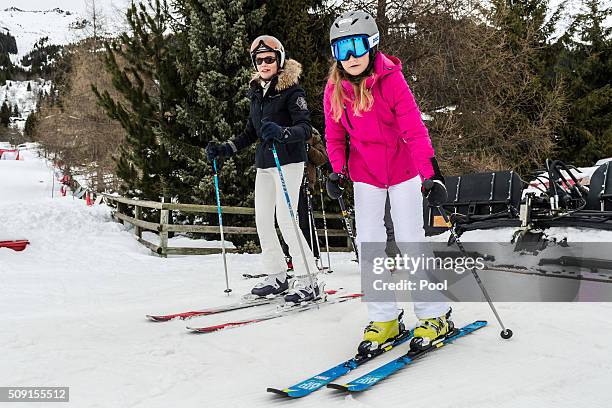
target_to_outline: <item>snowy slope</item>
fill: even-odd
[[[0,86],[0,105],[6,100],[11,106],[17,104],[21,118],[12,118],[13,125],[23,131],[25,125],[25,121],[30,114],[35,111],[39,92],[43,92],[49,93],[51,88],[51,81],[46,81],[42,79],[37,80],[23,81],[13,81],[7,80],[5,85]],[[28,85],[30,85],[30,91],[28,91]]]
[[[496,323],[485,303],[463,303],[453,305],[456,324],[487,318],[491,326],[435,353],[361,395],[345,396],[325,389],[299,401],[285,401],[265,392],[266,386],[285,387],[351,356],[366,321],[366,305],[355,301],[268,322],[212,334],[187,335],[182,321],[155,324],[145,321],[144,314],[178,311],[234,301],[254,283],[240,278],[241,274],[258,272],[258,255],[229,255],[233,296],[224,296],[223,266],[219,255],[160,258],[152,256],[122,226],[111,221],[108,207],[89,207],[69,197],[51,199],[52,173],[45,163],[27,151],[25,161],[0,161],[0,239],[28,238],[32,244],[22,253],[0,248],[0,349],[2,353],[1,385],[38,386],[70,386],[71,407],[131,407],[136,408],[199,407],[440,407],[469,408],[513,407],[608,407],[612,396],[612,326],[610,319],[612,304],[514,303],[497,304],[500,313],[516,334],[510,341],[500,340]],[[335,272],[327,277],[328,287],[344,287],[351,291],[360,290],[359,272],[349,254],[332,254],[332,266]],[[222,318],[241,318],[259,311],[237,311]],[[218,317],[192,320],[203,324],[222,320]],[[409,303],[405,305],[408,323],[414,320]],[[349,376],[348,380],[372,367],[367,365]],[[387,361],[401,350],[396,350],[380,360]],[[503,240],[508,231],[495,233]]]
[[[19,8],[6,8],[0,11],[0,28],[5,32],[7,31],[17,39],[18,55],[10,55],[14,64],[18,64],[23,56],[32,50],[33,45],[40,39],[48,36],[51,44],[65,44],[75,40],[75,36],[68,28],[70,25],[79,20],[79,15],[60,9],[48,10],[50,9],[32,11]]]
[[[74,23],[84,19],[90,19],[93,0],[1,0],[0,5],[0,29],[4,32],[8,31],[16,38],[18,49],[18,55],[10,55],[15,65],[29,52],[37,41],[44,37],[49,37],[49,43],[63,45],[84,38],[85,34],[82,30],[74,30]],[[130,0],[95,0],[99,16],[106,21],[106,25],[111,32],[119,32],[123,22],[124,9],[130,4]]]

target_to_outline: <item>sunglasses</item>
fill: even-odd
[[[265,62],[267,64],[272,64],[276,62],[276,58],[275,57],[267,56],[268,57],[260,58],[256,58],[255,61],[257,65],[261,65]]]
[[[334,42],[331,47],[333,57],[338,61],[347,61],[351,55],[358,59],[368,53],[370,49],[379,43],[379,37],[378,33],[373,36],[361,35],[342,38]]]

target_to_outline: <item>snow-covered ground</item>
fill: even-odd
[[[221,255],[157,258],[135,241],[129,231],[111,220],[107,206],[86,207],[83,201],[57,195],[58,183],[52,200],[52,170],[30,150],[23,161],[0,161],[0,239],[29,239],[31,244],[23,253],[0,248],[0,348],[2,355],[0,386],[70,386],[71,405],[75,407],[374,407],[591,407],[608,407],[612,398],[612,328],[610,303],[498,303],[499,312],[516,334],[509,342],[499,339],[499,328],[485,303],[462,303],[453,305],[456,324],[487,318],[490,326],[427,357],[361,395],[347,396],[323,389],[304,399],[289,401],[265,392],[267,386],[285,387],[351,356],[366,322],[366,304],[353,301],[249,326],[203,335],[188,335],[181,320],[157,324],[145,321],[144,314],[180,311],[234,301],[255,282],[241,279],[242,273],[257,273],[258,255],[228,255],[234,296],[225,296]],[[333,274],[326,277],[328,287],[359,291],[359,270],[349,254],[332,254]],[[190,321],[205,324],[262,312],[256,309]],[[349,380],[375,366],[377,362],[350,373]],[[396,349],[379,360],[386,361],[402,352]],[[411,306],[406,303],[407,321],[412,322]]]

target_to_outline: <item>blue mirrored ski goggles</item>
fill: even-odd
[[[351,55],[357,58],[361,57],[368,53],[371,48],[378,44],[379,40],[379,35],[377,34],[369,38],[367,35],[352,36],[339,39],[334,42],[331,47],[333,57],[338,61],[345,61],[349,59]]]

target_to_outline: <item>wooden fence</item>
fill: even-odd
[[[168,247],[168,232],[221,234],[218,225],[178,225],[170,223],[172,219],[171,212],[176,211],[187,213],[217,213],[217,207],[213,205],[201,205],[166,203],[152,201],[136,200],[109,194],[103,194],[104,198],[108,204],[115,205],[116,210],[113,215],[116,221],[133,225],[137,240],[153,252],[163,257],[170,254],[189,255],[203,255],[221,252],[221,248]],[[256,227],[240,227],[226,225],[224,217],[224,235],[257,235]],[[350,242],[344,229],[328,229],[328,237],[347,237],[345,247],[330,247],[330,251],[339,252],[345,252],[350,250]],[[222,214],[236,214],[254,217],[255,212],[254,208],[242,207],[222,206]],[[143,207],[160,211],[159,222],[143,221],[142,216]],[[159,245],[143,239],[142,233],[145,229],[159,234]],[[325,251],[323,229],[318,228],[321,251]],[[342,218],[341,214],[325,214],[328,221]],[[315,220],[323,218],[322,213],[314,211]],[[134,207],[133,217],[127,214],[128,207]],[[236,252],[236,249],[227,249],[227,252]]]

